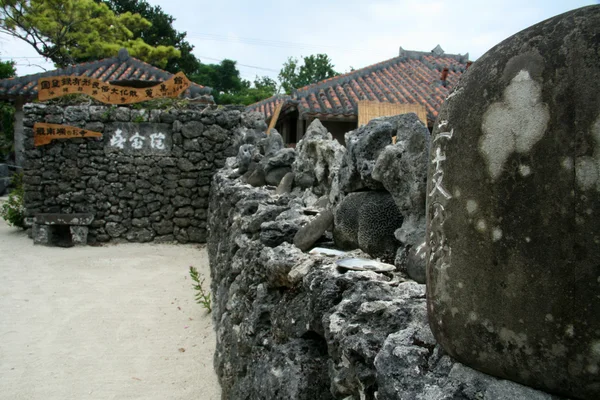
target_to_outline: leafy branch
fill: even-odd
[[[212,311],[211,304],[211,292],[205,292],[202,286],[205,280],[205,278],[200,279],[200,276],[196,268],[191,265],[189,271],[191,279],[196,283],[193,284],[193,288],[196,292],[195,299],[197,303],[202,305],[209,313]]]

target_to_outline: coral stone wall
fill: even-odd
[[[207,237],[206,221],[210,182],[215,170],[223,166],[226,158],[237,153],[236,139],[240,128],[254,124],[240,108],[190,105],[183,109],[153,110],[124,107],[89,105],[64,106],[45,104],[26,104],[24,108],[25,161],[24,170],[25,205],[27,217],[31,217],[38,213],[93,213],[95,218],[90,227],[89,242],[106,242],[117,238],[137,242],[158,241],[205,242]],[[37,121],[78,127],[102,133],[102,138],[59,139],[42,146],[34,146],[34,125]]]

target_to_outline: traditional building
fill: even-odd
[[[416,112],[431,130],[441,105],[470,63],[467,54],[463,55],[446,54],[439,45],[430,52],[408,51],[401,47],[398,57],[297,89],[290,95],[278,95],[249,106],[249,110],[262,112],[269,122],[279,109],[276,128],[288,143],[294,143],[302,137],[308,125],[316,118],[343,144],[344,134],[370,119],[369,115],[374,116],[392,115],[404,112]],[[377,107],[388,108],[382,112],[377,111]]]

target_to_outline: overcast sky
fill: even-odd
[[[214,63],[226,58],[236,60],[242,76],[251,80],[257,75],[267,75],[275,78],[282,65],[290,56],[299,57],[319,53],[328,53],[338,72],[348,72],[351,67],[358,69],[397,56],[399,45],[408,50],[431,51],[438,43],[448,54],[469,53],[471,60],[475,60],[500,41],[540,21],[579,7],[600,3],[598,0],[587,1],[571,0],[452,1],[346,0],[257,1],[147,0],[151,4],[161,6],[165,12],[175,17],[175,30],[186,32],[188,41],[195,46],[194,53],[205,63]],[[3,60],[13,58],[17,63],[18,76],[54,69],[53,65],[37,55],[28,44],[0,34],[0,56]]]

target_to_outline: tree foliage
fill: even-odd
[[[211,87],[213,90],[212,94],[217,104],[235,104],[248,105],[269,97],[275,94],[277,90],[277,85],[275,81],[268,77],[256,77],[253,83],[240,77],[240,73],[236,66],[236,61],[226,59],[217,64],[201,64],[196,74],[190,76],[191,80],[199,84]]]
[[[180,57],[170,59],[164,69],[172,73],[176,73],[182,71],[188,76],[197,72],[201,62],[196,58],[192,52],[194,46],[185,40],[186,36],[186,32],[179,32],[174,29],[173,24],[176,19],[163,11],[160,6],[153,6],[144,0],[95,0],[98,2],[103,2],[116,14],[123,14],[129,12],[133,14],[139,14],[153,25],[149,27],[135,32],[133,38],[140,38],[149,45],[154,46],[172,46],[180,51]]]
[[[166,66],[168,59],[179,56],[180,52],[172,46],[151,46],[136,34],[151,27],[151,23],[137,14],[127,12],[116,15],[105,3],[97,3],[93,0],[0,0],[0,31],[20,39],[28,43],[41,55],[52,60],[59,68],[78,62],[102,58],[115,55],[121,47],[126,47],[132,56],[161,67]]]
[[[10,154],[13,150],[14,124],[14,119],[15,107],[10,103],[3,100],[0,104],[0,163],[4,161]],[[12,61],[0,61],[0,79],[4,79],[16,76],[15,62],[11,60]]]
[[[292,90],[339,75],[335,70],[330,58],[325,54],[317,54],[308,56],[303,58],[302,65],[297,58],[289,57],[287,62],[283,66],[279,74],[279,79],[283,88],[287,94],[291,94]]]

